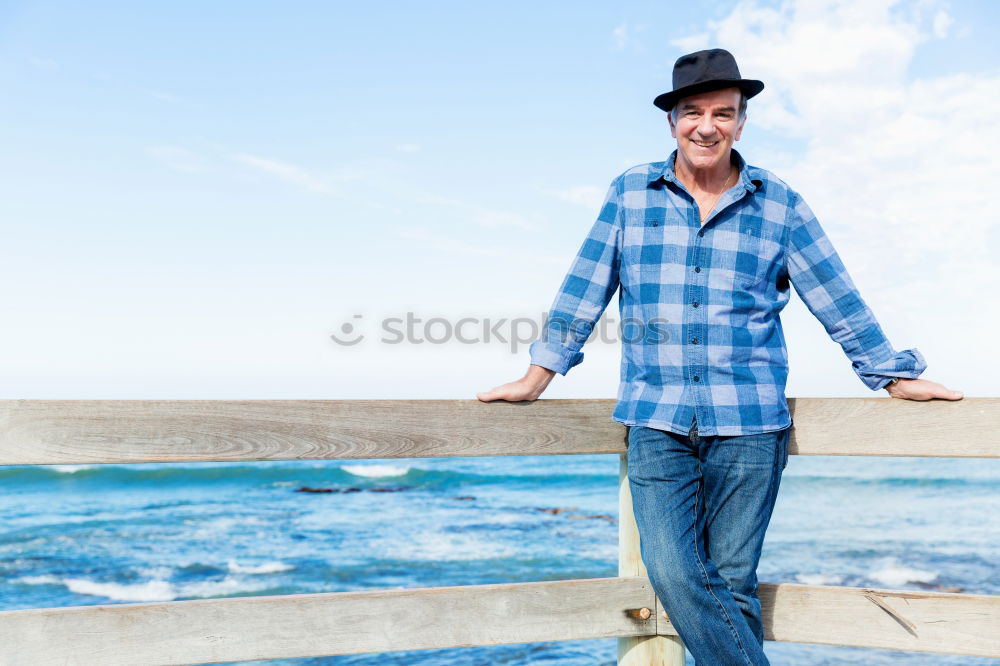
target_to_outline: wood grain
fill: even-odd
[[[541,400],[531,403],[490,403],[431,400],[399,401],[17,401],[0,401],[0,465],[156,462],[180,462],[461,457],[523,455],[624,454],[624,427],[610,420],[613,400]],[[790,401],[794,422],[792,452],[801,455],[859,455],[960,457],[1000,457],[1000,398],[967,398],[958,402],[933,401],[922,403],[890,399],[799,398]]]
[[[937,457],[1000,457],[1000,398],[965,398],[959,401],[936,400],[923,402],[884,398],[800,398],[789,401],[794,426],[791,441],[791,453],[803,455],[905,456]]]
[[[44,666],[70,663],[80,665],[182,664],[478,646],[547,641],[675,634],[669,623],[631,618],[628,610],[654,606],[653,591],[644,577],[626,577],[552,582],[223,599],[9,611],[0,612],[0,664]],[[774,640],[993,657],[1000,656],[1000,597],[977,595],[764,583],[759,587],[767,639]]]
[[[655,621],[629,618],[627,609],[653,606],[653,594],[647,580],[640,578],[607,578],[603,579],[361,592],[254,597],[10,611],[0,612],[0,664],[14,666],[51,666],[69,664],[77,666],[119,666],[206,663],[445,648],[614,637],[655,633]]]
[[[685,649],[683,643],[670,624],[660,615],[661,605],[654,595],[655,606],[650,607],[652,620],[659,636],[632,636],[618,639],[617,654],[618,666],[685,666]],[[619,461],[619,577],[647,577],[647,571],[641,557],[640,540],[637,524],[634,515],[628,475],[627,454],[622,454]]]
[[[1000,596],[996,596],[785,584],[771,585],[760,585],[760,598],[764,609],[765,635],[768,640],[788,641],[991,657],[1000,657]]]

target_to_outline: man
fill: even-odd
[[[622,379],[613,418],[628,426],[628,469],[642,556],[652,584],[676,629],[699,665],[766,664],[756,571],[787,455],[791,420],[784,393],[788,369],[779,313],[788,301],[790,284],[847,355],[860,379],[873,390],[885,388],[894,399],[962,399],[962,394],[918,377],[927,366],[917,349],[895,352],[860,295],[827,237],[801,196],[769,172],[747,164],[732,147],[744,128],[746,101],[763,90],[763,82],[742,78],[732,54],[718,48],[685,55],[674,64],[673,90],[658,96],[653,103],[665,112],[678,149],[665,161],[636,166],[613,180],[601,211],[560,289],[541,336],[530,348],[531,364],[524,378],[478,395],[480,400],[535,400],[557,372],[563,374],[583,359],[580,350],[614,292],[619,289],[623,327]]]

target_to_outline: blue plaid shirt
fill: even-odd
[[[884,387],[892,377],[917,378],[927,365],[916,348],[896,353],[857,290],[829,239],[802,197],[768,171],[748,165],[735,150],[732,154],[741,178],[722,195],[710,217],[701,225],[697,204],[673,173],[676,150],[667,160],[633,167],[613,180],[599,215],[571,266],[552,307],[539,340],[530,345],[531,363],[563,374],[583,360],[582,348],[614,293],[619,290],[622,344],[621,381],[613,419],[627,425],[640,425],[687,434],[695,421],[700,434],[731,436],[780,430],[792,424],[784,392],[788,372],[787,355],[779,314],[789,300],[791,284],[834,341],[840,344],[860,379],[873,391]]]

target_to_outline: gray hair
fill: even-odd
[[[746,117],[747,103],[748,101],[746,96],[741,91],[738,112],[738,119],[742,121]],[[676,104],[669,112],[669,116],[675,125],[677,121],[678,107]]]

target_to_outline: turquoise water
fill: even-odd
[[[562,456],[554,457],[437,459],[291,463],[0,467],[0,610],[239,596],[536,581],[615,576],[617,564],[617,456]],[[759,571],[762,581],[916,589],[958,589],[970,593],[1000,594],[1000,460],[792,457],[786,470]],[[614,639],[263,662],[289,664],[611,664],[616,660]],[[772,664],[996,664],[994,660],[795,644],[767,643]],[[301,492],[303,487],[334,492]]]

